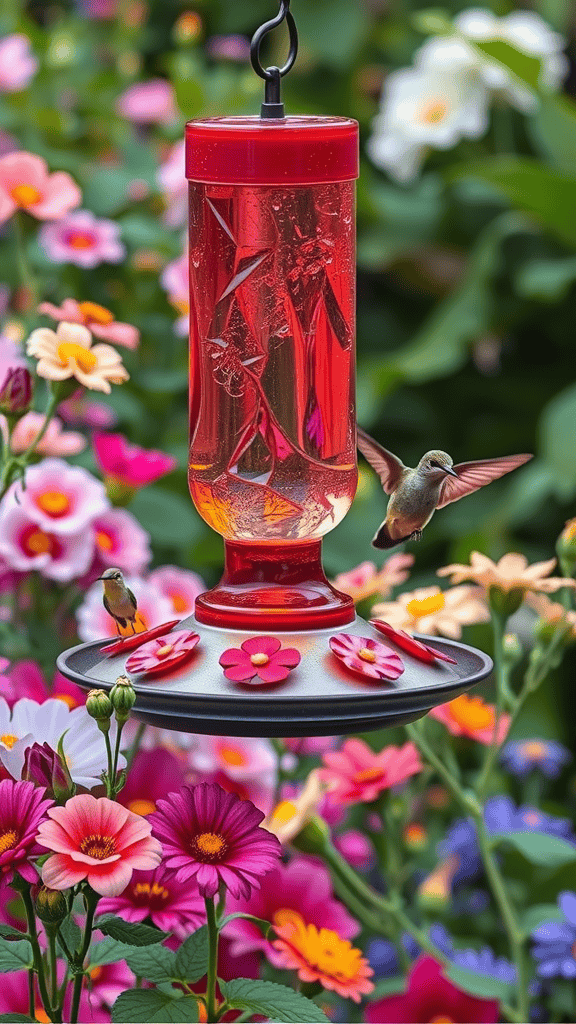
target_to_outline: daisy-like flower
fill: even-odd
[[[333,581],[335,588],[348,594],[357,603],[377,594],[384,597],[396,586],[404,582],[408,576],[408,572],[414,561],[414,556],[402,553],[393,555],[387,560],[382,568],[378,570],[373,562],[367,560],[348,572],[339,574]]]
[[[0,782],[0,888],[10,882],[16,871],[29,882],[37,882],[37,874],[30,862],[30,858],[42,852],[36,840],[39,827],[46,817],[46,813],[52,806],[52,801],[44,799],[44,793],[30,782],[15,782],[11,779],[5,779]]]
[[[270,636],[252,637],[243,642],[240,649],[230,648],[221,655],[219,662],[224,669],[224,675],[229,679],[239,682],[251,682],[255,680],[255,685],[270,684],[285,680],[292,669],[300,663],[301,655],[295,648],[282,648],[281,643],[277,638]]]
[[[524,595],[528,592],[550,593],[555,592],[565,586],[576,588],[576,580],[549,576],[556,564],[555,558],[529,565],[526,557],[518,553],[507,553],[496,563],[482,553],[473,551],[470,557],[470,565],[454,564],[443,567],[436,572],[441,577],[451,576],[451,583],[458,584],[466,580],[471,580],[488,591],[493,587],[508,594],[512,591],[516,591]]]
[[[44,225],[39,233],[38,240],[48,257],[55,263],[71,263],[87,269],[92,269],[103,262],[120,263],[126,255],[126,250],[120,239],[120,227],[115,221],[95,217],[89,210],[81,210],[70,214],[51,224]]]
[[[371,639],[343,633],[330,638],[329,644],[333,653],[347,668],[356,673],[375,679],[396,679],[404,672],[404,666],[398,654],[379,642]]]
[[[393,602],[381,602],[372,607],[372,616],[386,621],[396,629],[402,629],[410,633],[439,634],[456,640],[461,636],[462,626],[487,621],[490,613],[476,588],[471,586],[463,586],[441,591],[439,587],[431,586],[402,594]]]
[[[446,726],[451,735],[464,736],[490,746],[494,741],[499,744],[503,742],[510,726],[510,716],[505,713],[501,714],[497,724],[495,708],[476,695],[470,698],[467,694],[463,694],[448,703],[432,709],[428,714]]]
[[[146,819],[132,813],[121,805],[105,797],[97,799],[87,793],[70,798],[64,807],[51,808],[48,812],[50,821],[44,821],[38,829],[38,843],[43,847],[54,852],[42,866],[42,881],[50,888],[64,890],[85,879],[96,892],[103,896],[118,896],[130,882],[134,870],[153,870],[160,864],[162,855],[160,843],[151,836],[151,826]]]
[[[188,755],[190,765],[195,771],[205,774],[224,773],[233,780],[243,782],[257,777],[262,783],[274,784],[277,773],[277,757],[271,742],[267,739],[199,735],[194,737],[194,746],[190,748]]]
[[[113,508],[106,511],[94,519],[92,525],[97,556],[102,566],[117,567],[126,572],[140,575],[150,562],[152,555],[150,548],[150,537],[131,513],[125,509]]]
[[[313,924],[305,924],[299,913],[291,910],[277,912],[274,929],[278,937],[273,941],[273,945],[280,955],[281,967],[296,970],[302,982],[319,982],[326,989],[334,991],[344,998],[349,998],[359,1003],[362,995],[369,994],[375,987],[370,980],[374,972],[358,950],[347,940],[342,938],[336,932],[326,928],[318,928]]]
[[[38,359],[36,370],[39,376],[55,381],[61,381],[74,377],[88,389],[102,391],[108,394],[111,392],[111,383],[120,384],[129,379],[129,375],[122,363],[120,355],[110,345],[99,343],[93,346],[91,333],[83,326],[62,322],[55,332],[48,328],[39,328],[32,332],[27,343],[27,354]]]
[[[63,534],[55,532],[53,528],[46,528],[38,524],[30,515],[27,509],[22,508],[13,492],[5,496],[0,505],[0,556],[11,568],[21,572],[37,571],[47,578],[66,583],[81,576],[87,571],[92,561],[94,552],[94,542],[89,530],[84,529],[77,533]]]
[[[565,629],[565,643],[574,642],[576,638],[576,612],[570,609],[566,609],[561,603],[552,601],[542,593],[527,593],[525,602],[537,613],[539,618],[535,628],[540,634],[544,631],[548,633],[553,633],[559,628]]]
[[[98,914],[115,914],[130,922],[139,922],[149,918],[161,930],[173,933],[182,941],[205,922],[205,904],[195,885],[189,881],[185,886],[177,882],[176,872],[168,869],[162,864],[153,871],[135,871],[127,887],[120,895],[101,900],[98,906]]]
[[[153,570],[148,577],[149,582],[158,588],[161,593],[172,602],[174,614],[184,617],[193,614],[196,598],[206,590],[206,584],[200,576],[193,572],[181,569],[175,566],[168,565]]]
[[[57,417],[53,417],[50,421],[44,435],[34,451],[43,456],[66,457],[73,456],[83,451],[87,443],[85,436],[78,432],[64,432],[62,428],[62,421]],[[30,411],[17,421],[13,428],[10,438],[10,446],[14,454],[20,454],[30,447],[40,432],[45,422],[46,417],[41,413]]]
[[[252,888],[260,888],[259,878],[275,865],[281,853],[281,847],[276,837],[259,826],[265,816],[248,801],[241,801],[235,794],[227,794],[220,786],[205,783],[195,786],[184,786],[180,791],[170,794],[168,800],[158,800],[158,809],[150,818],[154,833],[161,841],[166,867],[175,869],[178,882],[183,883],[195,877],[201,895],[206,898],[214,897],[221,880],[234,896],[248,896]]]
[[[60,459],[49,458],[27,469],[24,488],[20,482],[14,485],[10,493],[32,520],[45,530],[61,535],[70,535],[86,528],[94,518],[109,508],[103,484],[82,467],[72,466]]]
[[[187,182],[185,172],[185,143],[183,139],[174,144],[169,153],[167,158],[161,165],[157,173],[157,183],[164,194],[167,206],[164,216],[165,223],[170,227],[182,227],[186,221],[187,211]]]
[[[65,172],[57,172],[50,174],[45,160],[38,155],[26,152],[13,152],[0,158],[0,222],[6,221],[16,210],[21,209],[41,220],[54,220],[62,217],[80,204],[82,196],[80,190],[69,174]]]
[[[116,105],[117,113],[136,124],[171,123],[175,118],[176,114],[174,90],[170,82],[164,79],[156,78],[146,82],[136,83],[128,87],[120,96]]]
[[[432,647],[416,640],[409,634],[402,630],[396,630],[385,621],[371,618],[370,623],[373,627],[395,643],[400,648],[419,660],[431,665],[437,660],[441,660],[453,664],[457,664],[456,660]]]
[[[15,33],[3,37],[0,41],[0,92],[10,93],[25,90],[38,70],[39,63],[36,57],[32,54],[28,37],[20,33]]]
[[[573,981],[576,976],[576,959],[574,955],[576,944],[576,892],[563,891],[558,898],[558,906],[564,918],[559,921],[547,921],[538,926],[531,934],[536,943],[532,951],[533,957],[538,961],[537,970],[538,975],[543,978],[562,977]]]
[[[87,328],[92,335],[115,345],[121,345],[132,350],[137,348],[140,340],[140,333],[137,328],[129,324],[116,321],[113,313],[106,308],[90,301],[77,302],[74,298],[66,298],[60,307],[48,302],[41,303],[38,307],[38,312],[52,318],[53,320],[79,324]]]
[[[177,463],[174,458],[156,450],[148,450],[130,443],[120,434],[111,434],[96,431],[93,436],[94,453],[97,461],[105,477],[135,490],[153,482],[176,468]]]
[[[180,786],[184,784],[187,774],[187,765],[182,753],[156,746],[151,749],[139,749],[132,762],[126,783],[117,799],[132,812],[146,817],[155,811],[157,800],[165,795],[176,785]],[[122,738],[124,744],[124,733]]]
[[[528,739],[519,741],[512,741],[506,744],[500,755],[500,760],[505,769],[519,778],[524,778],[534,770],[539,771],[549,779],[557,778],[566,764],[572,760],[572,753],[558,741],[537,739]]]
[[[165,673],[189,659],[200,639],[199,634],[192,631],[183,630],[156,638],[138,648],[126,661],[126,670],[132,675]]]
[[[420,772],[423,767],[417,750],[413,743],[409,742],[400,747],[390,746],[375,754],[365,742],[359,739],[354,738],[346,741],[338,751],[328,751],[323,756],[324,768],[319,769],[318,776],[328,787],[331,799],[344,804],[371,803],[382,791],[406,782],[409,777]]]

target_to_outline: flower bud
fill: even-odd
[[[35,907],[38,918],[46,925],[57,925],[61,923],[68,914],[68,908],[66,898],[62,891],[50,889],[43,885],[38,892],[35,903]]]
[[[514,666],[521,660],[523,652],[522,647],[517,636],[511,633],[506,633],[503,638],[503,653],[504,661],[510,666]]]
[[[104,691],[100,689],[94,689],[88,692],[86,700],[86,709],[89,715],[99,723],[104,722],[109,722],[114,710],[112,702],[108,694]]]
[[[35,785],[46,789],[46,795],[53,798],[57,803],[62,804],[75,793],[75,786],[64,759],[45,742],[41,744],[35,742],[24,751],[24,763],[22,771],[22,780],[31,782]]]
[[[33,390],[32,376],[26,367],[15,367],[9,369],[0,390],[0,412],[9,417],[20,417],[28,411],[32,402]]]
[[[115,716],[118,723],[123,723],[127,721],[131,710],[136,700],[136,694],[131,682],[127,676],[119,676],[111,690],[109,696],[116,714]]]
[[[326,822],[318,816],[314,814],[304,825],[300,832],[292,840],[292,845],[302,852],[314,855],[321,855],[325,852],[327,843],[330,842],[330,829]]]
[[[488,593],[489,603],[494,612],[505,618],[507,618],[515,613],[520,607],[524,598],[525,592],[523,588],[514,588],[508,591],[503,590],[499,587],[495,586],[490,586]]]
[[[573,578],[576,567],[576,517],[567,521],[559,537],[556,545],[556,549],[562,574]]]

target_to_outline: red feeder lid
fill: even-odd
[[[190,180],[208,183],[248,185],[301,185],[352,180],[359,176],[358,123],[352,119],[333,117],[291,116],[281,119],[263,119],[253,116],[210,118],[189,121],[186,126],[186,177]]]

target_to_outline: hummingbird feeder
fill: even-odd
[[[491,659],[470,647],[445,640],[434,641],[439,656],[421,660],[356,616],[352,599],[329,584],[321,564],[322,537],[340,523],[352,505],[357,483],[355,388],[355,181],[358,176],[358,123],[350,118],[285,115],[280,84],[297,57],[297,30],[288,0],[281,0],[279,14],[255,33],[250,51],[253,68],[266,84],[260,115],[196,119],[186,125],[186,173],[189,183],[190,348],[190,412],[189,489],[198,513],[224,539],[225,569],[220,583],[196,599],[195,614],[158,639],[149,638],[152,654],[101,642],[80,645],[59,657],[59,670],[85,687],[110,687],[118,675],[131,669],[138,700],[134,710],[144,721],[184,731],[236,735],[297,736],[365,731],[416,719],[436,705],[454,698],[490,673]],[[260,66],[260,46],[265,36],[285,20],[289,31],[289,55],[283,68]],[[185,628],[199,636],[186,653],[170,641]]]

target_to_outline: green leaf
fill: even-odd
[[[196,1000],[190,996],[182,998],[174,998],[165,993],[154,990],[127,990],[118,997],[112,1009],[112,1024],[172,1024],[186,1024],[190,1022],[194,1024],[198,1021],[198,1005]]]
[[[202,533],[202,522],[195,510],[190,499],[160,487],[148,487],[138,491],[130,505],[130,510],[136,517],[143,528],[149,532],[154,542],[172,546],[177,542],[179,547],[184,547],[193,543]]]
[[[273,925],[269,921],[257,917],[248,913],[237,912],[227,915],[220,923],[220,928],[222,928],[233,920],[240,919],[246,920],[251,922],[262,928],[265,936]]]
[[[82,938],[82,933],[80,928],[71,916],[69,916],[61,923],[60,928],[63,938],[67,945],[69,950],[72,954],[79,948]]]
[[[542,833],[526,831],[501,833],[491,836],[493,840],[511,845],[533,864],[544,866],[554,869],[569,863],[576,861],[576,847],[560,838]]]
[[[556,95],[543,96],[537,110],[527,122],[528,131],[539,148],[558,168],[573,176],[576,168],[576,104],[566,96]]]
[[[22,1014],[8,1013],[0,1014],[0,1021],[3,1024],[38,1024],[34,1019]]]
[[[118,941],[112,938],[107,938],[92,945],[90,951],[90,966],[102,966],[124,960],[129,956],[133,949],[137,949],[139,947],[129,947],[126,943]]]
[[[517,293],[524,299],[535,299],[540,302],[558,303],[565,298],[576,279],[576,257],[568,257],[564,259],[536,259],[527,261],[519,270],[515,278],[514,282]]]
[[[208,933],[207,926],[202,926],[182,943],[176,954],[176,978],[193,984],[206,974],[208,961]]]
[[[564,916],[559,907],[555,904],[539,904],[529,908],[522,917],[521,922],[522,929],[525,935],[529,935],[533,931],[541,924],[548,921],[552,921],[556,922],[564,920]]]
[[[178,977],[176,969],[176,956],[174,952],[162,946],[155,945],[141,948],[129,953],[126,957],[126,961],[133,972],[138,976],[155,983],[169,982]]]
[[[25,940],[17,942],[4,940],[0,940],[0,973],[8,973],[32,966],[32,950],[29,942]]]
[[[406,991],[406,978],[401,976],[396,977],[384,978],[379,980],[375,983],[375,987],[370,997],[372,1001],[391,995],[395,995]]]
[[[104,933],[122,943],[138,947],[150,945],[164,941],[170,934],[154,927],[141,923],[128,922],[119,917],[112,915],[105,915],[97,920],[96,927]]]
[[[444,968],[444,975],[461,989],[480,998],[508,1000],[514,990],[514,986],[488,975],[480,974],[452,964]]]
[[[574,429],[576,418],[576,384],[571,384],[568,388],[558,393],[545,407],[542,413],[540,424],[542,454],[547,464],[553,469],[558,497],[570,499],[576,486],[576,435]]]
[[[250,1010],[254,1013],[261,1014],[270,1019],[288,1024],[292,1022],[303,1022],[303,1024],[328,1024],[328,1019],[316,1004],[291,988],[271,982],[242,978],[238,978],[225,983],[219,982],[224,996],[234,1008]]]
[[[473,45],[485,57],[501,65],[511,72],[514,77],[534,91],[539,88],[542,65],[540,59],[517,49],[510,43],[502,39],[494,39],[480,41],[474,41]]]
[[[4,938],[8,941],[21,941],[23,937],[23,933],[17,929],[5,924],[0,924],[0,938]]]

